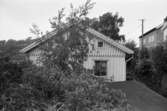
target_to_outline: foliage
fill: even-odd
[[[37,37],[38,37],[38,38],[43,36],[43,33],[40,29],[36,24],[32,24],[32,28],[31,26],[30,31],[32,33]]]
[[[167,88],[163,86],[167,83],[163,83],[163,79],[164,81],[166,74],[167,76],[167,67],[166,69],[167,65],[167,50],[166,48],[161,46],[158,46],[152,50],[152,60],[156,70],[157,74],[156,79],[157,77],[156,82],[157,80],[157,85],[163,89],[159,90],[161,91],[160,93],[164,95],[165,96],[166,96],[165,91],[166,93],[167,89],[164,88]]]
[[[158,88],[157,85],[158,85],[157,82],[157,76],[158,76],[154,67],[153,62],[149,59],[143,59],[137,64],[136,69],[136,78],[140,81],[141,81],[151,88],[151,89],[155,89],[154,90]]]
[[[146,59],[150,58],[150,56],[149,52],[147,48],[143,47],[139,52],[139,59]]]
[[[6,41],[4,40],[0,41],[0,58],[5,58],[7,57],[14,62],[23,62],[25,58],[25,56],[19,52],[20,50],[26,46],[34,41],[33,39],[29,38],[25,39],[27,40],[20,40],[16,41],[18,40],[13,40],[11,39]]]
[[[165,50],[162,46],[158,46],[152,50],[152,59],[154,63],[155,67],[159,74],[160,75],[167,74],[167,67],[166,69],[167,65],[167,51],[166,47]]]
[[[64,9],[60,10],[57,16],[52,19],[51,24],[52,28],[57,32],[56,36],[52,37],[52,39],[47,41],[48,42],[41,47],[43,54],[41,59],[43,63],[42,67],[48,69],[52,68],[57,72],[52,74],[54,75],[46,74],[51,76],[55,76],[59,75],[60,80],[55,80],[64,87],[65,93],[65,97],[64,101],[60,101],[56,99],[53,99],[57,102],[54,106],[61,106],[57,109],[61,109],[67,111],[76,111],[81,110],[79,111],[102,110],[106,110],[118,108],[118,109],[122,108],[127,109],[127,103],[125,95],[121,92],[108,88],[106,84],[103,80],[95,78],[92,74],[88,73],[86,69],[84,69],[83,64],[87,57],[88,50],[88,46],[90,38],[88,38],[86,31],[89,25],[86,20],[86,16],[89,9],[94,5],[87,0],[86,4],[78,8],[74,8],[71,4],[71,12],[67,18],[63,18],[65,17],[64,13]]]
[[[91,74],[83,67],[83,63],[87,56],[89,39],[85,32],[88,26],[85,20],[88,11],[92,8],[93,4],[88,0],[86,3],[78,8],[74,8],[71,4],[71,11],[69,15],[65,18],[63,10],[59,11],[58,16],[51,21],[50,21],[52,26],[57,33],[52,39],[47,38],[47,36],[41,38],[42,41],[46,39],[47,43],[41,45],[42,54],[41,61],[44,64],[40,67],[33,66],[32,64],[28,65],[24,65],[21,63],[17,64],[20,72],[12,70],[11,74],[9,74],[14,76],[11,80],[11,85],[7,89],[2,91],[1,96],[1,104],[3,109],[9,111],[14,111],[18,110],[23,111],[27,110],[30,111],[34,110],[41,111],[47,110],[49,107],[53,107],[54,110],[69,111],[91,111],[110,110],[114,109],[123,110],[129,110],[127,100],[125,94],[121,91],[116,90],[108,88],[107,83],[102,79],[95,77]],[[1,74],[5,74],[9,71],[7,69],[1,72]],[[12,61],[7,61],[7,64],[12,65]],[[67,36],[62,34],[67,31]],[[19,82],[15,81],[19,78]],[[3,68],[6,65],[2,64]],[[61,20],[64,18],[66,21]],[[17,77],[15,78],[15,72]]]
[[[17,64],[10,62],[9,58],[5,57],[7,58],[1,58],[0,61],[1,65],[0,63],[0,89],[1,87],[0,92],[1,93],[9,87],[10,87],[11,83],[12,83],[12,84],[16,82],[16,83],[20,83],[21,81],[22,70],[21,69]]]
[[[138,60],[138,48],[136,46],[135,40],[134,42],[133,40],[131,41],[126,42],[125,46],[129,48],[134,51],[134,55],[133,56],[131,55],[126,55],[126,60],[131,59],[129,58],[133,58],[129,61],[128,61],[126,65],[127,65],[127,80],[130,80],[135,79],[135,68],[137,64]]]
[[[161,84],[164,74],[165,76],[167,72],[166,68],[167,60],[167,49],[165,47],[161,46],[158,46],[148,50],[145,47],[140,53],[140,59],[137,63],[135,71],[135,79],[142,81],[144,83],[152,89],[157,92],[161,94],[163,94]]]
[[[119,33],[120,29],[123,25],[124,19],[123,17],[119,17],[118,13],[114,14],[110,12],[106,12],[108,13],[105,13],[101,16],[99,18],[95,18],[91,20],[90,21],[91,27],[102,33],[107,36],[113,39],[114,40],[121,41],[125,41],[125,39],[124,35],[120,35]]]

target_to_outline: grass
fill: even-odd
[[[135,111],[167,111],[167,99],[163,97],[157,93],[153,91],[147,87],[143,84],[139,82],[135,81],[126,81],[124,82],[117,82],[109,83],[109,87],[112,88],[117,89],[121,89],[124,93],[125,91],[128,101],[128,103],[132,105],[135,109]]]

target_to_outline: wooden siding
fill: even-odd
[[[110,45],[107,43],[99,39],[94,39],[90,40],[94,42],[91,42],[92,45],[89,45],[89,56],[105,56],[109,57],[114,56],[122,56],[120,57],[126,56],[124,55],[126,54],[117,48],[111,45]],[[102,42],[101,41],[103,42],[103,47],[98,47],[98,42]],[[93,50],[92,46],[93,45],[94,45],[94,49]]]
[[[42,63],[40,61],[41,50],[38,48],[37,48],[33,50],[28,53],[29,59],[30,61],[31,59],[32,63],[38,65],[36,66],[40,66]]]
[[[126,66],[125,57],[125,53],[123,52],[119,49],[114,46],[111,45],[100,39],[94,38],[90,41],[89,47],[89,51],[87,60],[84,63],[84,67],[88,69],[93,69],[95,64],[95,61],[98,60],[103,60],[107,61],[107,74],[104,78],[108,79],[112,79],[114,81],[125,81],[126,79]],[[28,53],[29,57],[29,58],[33,63],[37,65],[41,65],[41,64],[38,60],[38,59],[40,56],[41,52],[39,48],[36,48],[34,49]],[[98,47],[98,42],[103,42],[103,47]],[[93,45],[94,47],[94,48],[92,47]]]
[[[84,62],[84,67],[88,69],[93,69],[95,65],[95,61],[99,60],[106,61],[107,61],[107,73],[106,77],[103,78],[112,79],[114,81],[125,81],[126,79],[126,66],[125,57],[125,53],[121,51],[117,48],[113,46],[112,46],[105,42],[103,43],[103,47],[98,47],[97,43],[102,40],[98,39],[92,39],[93,43],[92,41],[91,44],[94,44],[94,51],[91,46],[93,45],[88,46],[91,47],[88,49],[90,49],[87,61]]]
[[[93,56],[89,56],[87,60],[87,61],[84,62],[84,67],[88,69],[93,69],[94,65],[95,65],[95,61],[98,60],[107,61],[107,74],[106,79],[110,79],[114,81],[125,81],[126,79],[126,67],[125,58],[123,57],[115,57],[117,56],[113,57],[108,57],[110,56],[106,57],[101,57]]]

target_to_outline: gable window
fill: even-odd
[[[103,47],[103,42],[101,41],[98,42],[98,47]]]
[[[97,76],[106,76],[107,74],[107,61],[103,61],[97,60],[99,61],[95,61],[94,74]]]

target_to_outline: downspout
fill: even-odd
[[[126,63],[133,59],[134,57],[133,53],[132,56],[127,59],[126,62]]]

